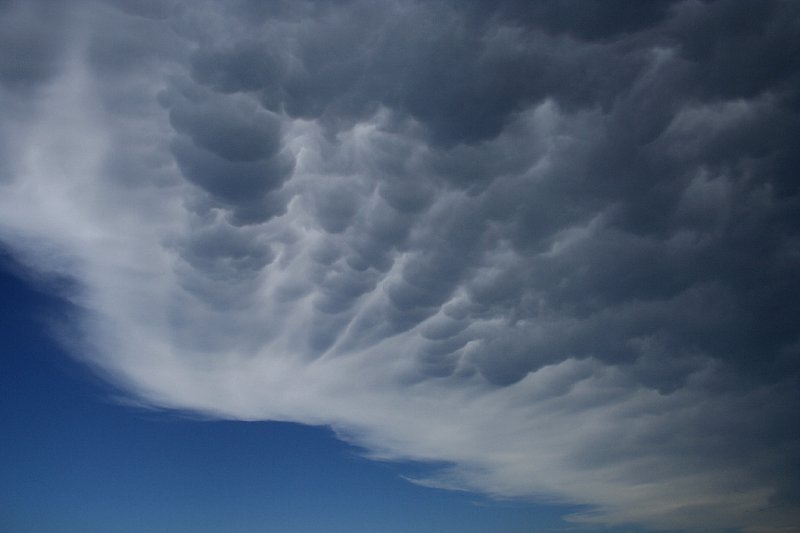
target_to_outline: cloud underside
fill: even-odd
[[[229,419],[290,421],[329,425],[377,459],[409,459],[446,465],[418,483],[588,506],[574,521],[685,529],[785,527],[799,521],[800,430],[797,425],[800,298],[798,204],[800,9],[791,1],[387,2],[88,2],[59,7],[47,2],[0,2],[0,238],[32,271],[75,281],[66,295],[80,311],[69,323],[73,352],[141,402]]]

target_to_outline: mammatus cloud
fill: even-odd
[[[82,310],[72,340],[76,354],[147,404],[242,420],[285,420],[328,425],[378,458],[431,461],[449,465],[419,483],[589,506],[574,521],[694,530],[786,531],[800,522],[800,452],[799,399],[800,234],[798,227],[800,5],[791,1],[530,2],[160,2],[123,1],[59,4],[29,1],[0,2],[0,106],[0,239],[34,271],[76,280],[70,299]]]

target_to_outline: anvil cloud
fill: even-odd
[[[800,523],[800,397],[800,190],[800,63],[800,4],[789,1],[406,1],[168,2],[124,1],[62,3],[14,0],[0,3],[0,239],[34,275],[72,280],[64,294],[78,309],[64,336],[76,355],[142,403],[240,420],[283,420],[327,425],[377,458],[428,461],[448,465],[418,483],[588,506],[574,521],[694,530],[782,531]]]

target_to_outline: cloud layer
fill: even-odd
[[[34,271],[77,281],[68,297],[81,309],[69,340],[80,357],[145,403],[226,418],[327,424],[377,458],[430,461],[447,466],[416,482],[515,497],[586,504],[578,521],[685,529],[766,531],[800,523],[800,427],[797,422],[800,339],[800,234],[798,228],[800,5],[790,1],[432,2],[354,1],[326,2],[159,2],[121,1],[58,5],[45,1],[0,2],[0,240]]]

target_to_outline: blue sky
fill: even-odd
[[[5,304],[0,311],[0,423],[4,436],[0,441],[0,530],[11,532],[66,533],[137,532],[410,532],[499,532],[582,531],[559,518],[572,507],[492,500],[479,495],[421,487],[401,478],[424,467],[371,461],[326,429],[287,423],[210,421],[175,413],[153,411],[122,405],[114,399],[119,394],[64,353],[48,334],[44,319],[59,316],[68,306],[29,285],[4,269],[0,275],[0,293]]]

